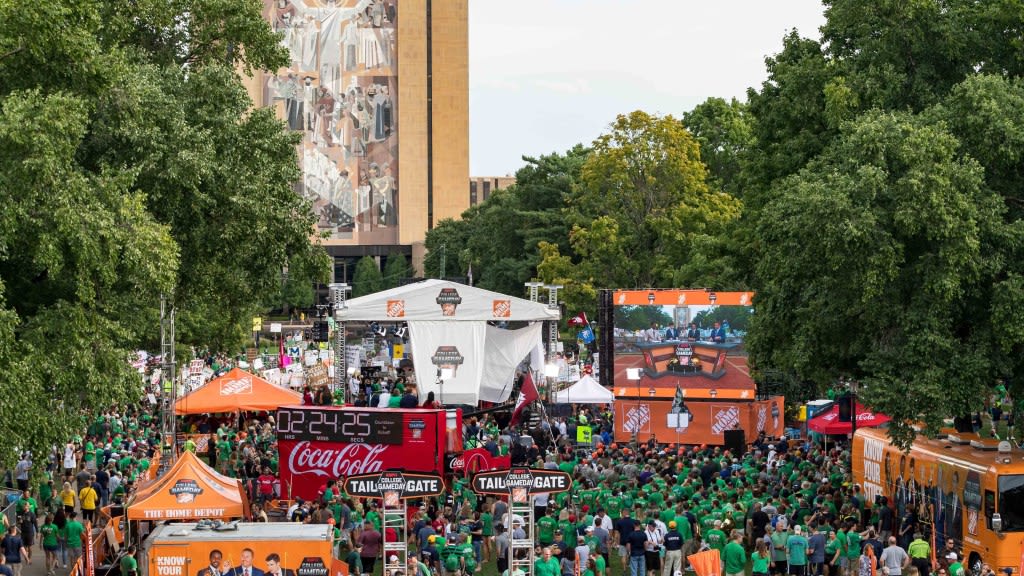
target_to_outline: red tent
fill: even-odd
[[[848,434],[852,432],[852,422],[839,422],[839,405],[835,403],[830,410],[808,421],[808,428],[813,431],[825,434]],[[876,427],[888,422],[890,418],[883,414],[877,413],[857,403],[856,408],[857,428],[870,427]]]

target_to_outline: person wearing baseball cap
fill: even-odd
[[[682,571],[682,548],[684,544],[684,540],[682,535],[677,528],[678,526],[676,520],[672,520],[667,523],[668,529],[664,537],[664,543],[665,555],[662,576],[671,576]]]

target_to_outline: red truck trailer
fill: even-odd
[[[461,410],[431,409],[395,409],[313,406],[284,406],[277,410],[276,423],[282,498],[316,499],[319,490],[329,480],[392,469],[445,474],[445,462],[463,451]]]

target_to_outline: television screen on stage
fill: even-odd
[[[618,290],[613,293],[614,328],[612,342],[614,349],[614,388],[618,418],[615,435],[618,440],[651,435],[687,443],[721,443],[726,430],[743,428],[751,439],[758,432],[781,432],[781,400],[758,399],[756,385],[750,375],[744,342],[752,315],[753,292],[718,292],[707,290]]]
[[[710,384],[721,379],[734,367],[749,380],[745,361],[744,340],[753,312],[751,304],[753,292],[717,292],[702,290],[622,290],[614,293],[614,323],[615,383],[617,387],[639,380],[637,373],[656,380],[671,376],[673,384],[677,381],[699,385]],[[729,378],[724,384],[741,384]],[[743,359],[738,367],[734,359]]]

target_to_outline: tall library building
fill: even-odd
[[[297,152],[303,179],[295,184],[297,193],[309,199],[318,218],[317,227],[334,262],[334,282],[351,282],[356,262],[366,254],[377,258],[382,268],[389,256],[403,254],[418,271],[423,267],[425,233],[443,218],[457,218],[469,206],[468,91],[468,0],[264,0],[264,14],[291,54],[288,66],[273,73],[257,73],[247,82],[255,105],[273,107],[290,129],[303,134]]]

